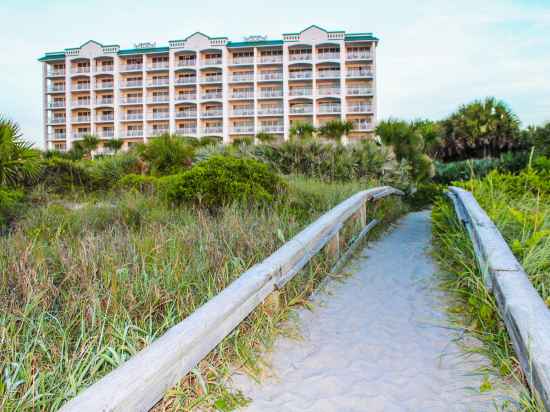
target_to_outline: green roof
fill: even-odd
[[[283,45],[283,40],[257,40],[259,41],[255,41],[229,42],[225,45],[230,48],[247,47],[251,47],[272,46]]]
[[[65,52],[50,52],[49,53],[45,53],[45,55],[37,60],[41,61],[45,61],[60,60],[64,60],[65,58]]]
[[[162,53],[167,52],[169,51],[169,47],[163,47],[141,48],[127,49],[123,50],[119,50],[118,54],[121,55],[148,54],[149,53]]]
[[[372,34],[374,33],[349,33],[345,35],[345,41],[357,41],[361,40],[378,41],[379,39]]]

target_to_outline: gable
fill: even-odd
[[[300,41],[310,43],[316,43],[323,42],[328,40],[328,35],[326,31],[316,26],[311,26],[300,33]]]
[[[202,33],[198,32],[190,36],[185,40],[185,48],[190,49],[205,49],[210,47],[210,38]]]

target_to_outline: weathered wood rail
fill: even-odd
[[[376,222],[366,225],[366,203],[391,195],[403,195],[400,191],[390,187],[380,187],[357,193],[323,215],[266,259],[248,270],[216,296],[184,320],[167,331],[164,335],[64,405],[60,410],[64,412],[137,411],[147,411],[159,401],[167,390],[177,383],[231,332],[247,316],[274,291],[282,287],[298,273],[325,245],[330,253],[339,255],[339,231],[350,217],[359,220],[364,228],[359,235],[363,237]]]
[[[456,214],[465,226],[472,241],[485,284],[494,293],[501,316],[504,321],[530,388],[539,396],[547,411],[550,411],[550,311],[531,283],[522,267],[513,254],[497,228],[477,202],[471,193],[460,188],[450,187],[449,195],[454,204]]]

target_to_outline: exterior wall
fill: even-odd
[[[343,32],[328,32],[315,25],[301,32],[282,35],[284,40],[274,41],[265,40],[235,43],[225,38],[211,38],[201,33],[195,33],[184,40],[170,41],[170,47],[147,47],[121,51],[118,46],[104,46],[92,40],[75,49],[66,49],[63,53],[46,54],[43,60],[44,114],[44,136],[47,149],[68,149],[87,132],[96,134],[104,141],[113,138],[124,139],[126,148],[134,142],[145,141],[152,136],[165,130],[175,134],[180,124],[195,124],[196,131],[191,136],[218,135],[226,144],[241,136],[253,136],[262,131],[264,125],[281,139],[287,140],[293,121],[307,120],[318,126],[331,119],[351,120],[357,127],[348,135],[349,140],[372,137],[377,116],[376,71],[376,50],[378,39],[367,33],[347,35]],[[195,99],[189,101],[196,109],[196,115],[188,119],[179,118],[178,110],[184,103],[178,99],[180,67],[177,59],[181,53],[193,53],[196,57],[196,65],[186,68],[196,71],[196,81],[188,85],[195,89]],[[253,89],[254,93],[250,98],[235,100],[233,90],[240,87]],[[129,92],[141,93],[142,103],[131,106],[122,101]],[[221,71],[221,83],[204,83],[205,73],[213,70]],[[205,106],[221,104],[222,114],[218,117],[206,117]],[[263,61],[262,52],[281,51],[281,62]],[[233,75],[241,71],[253,71],[253,79],[236,82]],[[221,97],[204,98],[203,90],[210,88],[222,89]],[[253,106],[253,112],[237,115],[232,111],[235,105]],[[132,89],[125,87],[128,78],[141,76],[142,85]],[[133,58],[142,59],[142,67],[128,72],[127,61]],[[221,53],[221,64],[204,61],[204,56],[211,53]],[[299,61],[295,52],[300,49],[311,49],[311,58]],[[297,67],[311,68],[311,78],[293,78],[306,73],[294,73]],[[264,88],[282,89],[282,96],[262,96]],[[153,93],[168,93],[168,101],[151,103]],[[168,57],[167,68],[153,66],[153,58]],[[167,84],[151,86],[154,77],[168,76]],[[252,59],[234,60],[234,53],[250,52]],[[65,82],[64,93],[50,89],[54,85]],[[222,132],[214,132],[206,126],[221,123]],[[267,71],[282,72],[282,79],[271,78]],[[130,107],[143,114],[130,114],[131,122],[126,118]],[[112,61],[112,71],[99,64],[104,61]],[[282,113],[268,111],[279,104],[283,107]],[[350,52],[351,47],[362,47],[360,54]],[[64,65],[64,74],[55,71],[56,65]],[[91,84],[89,90],[80,90],[87,81]],[[60,107],[59,96],[64,96],[65,106]],[[293,94],[303,92],[311,95],[297,96]],[[139,129],[130,132],[129,124]],[[104,96],[112,96],[112,104],[104,104],[111,99]],[[266,102],[279,102],[270,107]],[[87,63],[90,69],[79,67]],[[108,78],[113,80],[111,89]],[[335,50],[329,53],[318,51]]]

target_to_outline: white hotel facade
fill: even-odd
[[[282,40],[250,39],[240,42],[229,41],[226,37],[213,38],[198,32],[182,40],[169,41],[168,47],[153,47],[149,43],[132,49],[122,49],[117,45],[104,45],[91,40],[76,48],[66,49],[62,52],[46,53],[40,60],[43,65],[44,136],[47,149],[67,150],[86,134],[94,134],[103,141],[116,138],[124,140],[124,148],[165,132],[198,137],[209,135],[220,136],[226,144],[236,138],[266,132],[287,140],[293,122],[308,122],[317,127],[330,120],[339,119],[351,121],[354,127],[347,139],[362,139],[372,135],[376,120],[376,50],[378,39],[370,33],[346,33],[342,31],[327,31],[315,25],[300,32],[284,34]]]

